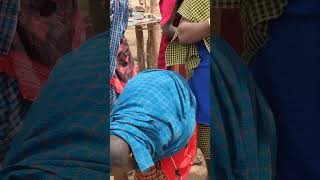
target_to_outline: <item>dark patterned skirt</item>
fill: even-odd
[[[148,172],[144,173],[143,173],[140,171],[136,171],[134,174],[134,180],[167,180],[166,176],[162,170],[161,168],[161,164],[159,163],[156,164],[156,165],[148,170]]]
[[[0,73],[0,166],[5,156],[5,155],[9,148],[12,140],[19,130],[24,116],[28,110],[31,104],[31,102],[24,100],[21,95],[19,90],[18,83],[14,78],[9,76],[4,73]]]

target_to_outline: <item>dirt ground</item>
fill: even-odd
[[[190,173],[187,179],[188,180],[207,180],[207,172],[205,163],[203,160],[202,164],[198,165],[194,165],[191,169]],[[198,152],[197,156],[202,156],[202,154],[200,150],[198,148]],[[130,175],[129,180],[134,180],[133,176],[131,176]]]
[[[137,56],[136,38],[135,33],[135,28],[133,27],[128,27],[125,33],[125,35],[128,41],[133,57],[136,58]],[[156,28],[156,36],[157,52],[159,51],[159,47],[160,43],[162,30],[161,29],[159,25],[157,25]],[[138,6],[139,6],[139,1],[137,0],[129,0],[129,7],[135,8],[133,7]],[[158,17],[162,17],[161,16],[158,5],[157,7],[156,7],[154,7],[154,12],[153,14]],[[147,39],[148,35],[148,31],[146,30],[143,31],[144,34],[145,50],[146,48]]]

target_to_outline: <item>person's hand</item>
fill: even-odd
[[[171,41],[173,37],[177,31],[177,27],[175,27],[171,25],[167,25],[163,27],[163,31],[166,35],[167,41]]]

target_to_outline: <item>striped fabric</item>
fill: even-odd
[[[21,126],[23,119],[31,104],[32,103],[23,99],[21,95],[19,90],[18,83],[15,79],[9,76],[4,73],[0,73],[0,167],[7,151],[9,150],[10,144],[13,138],[17,133]]]
[[[127,82],[127,84],[112,110],[110,117],[110,133],[122,138],[128,143],[132,150],[136,161],[141,171],[145,172],[157,162],[161,159],[169,157],[174,155],[187,145],[194,132],[195,125],[196,101],[185,79],[181,76],[171,71],[161,70],[149,70],[141,73]]]
[[[169,44],[166,51],[166,65],[171,66],[179,64],[185,64],[185,68],[187,72],[187,80],[191,77],[195,68],[199,66],[200,60],[199,55],[197,51],[196,45],[192,44],[188,45],[180,45],[178,38],[178,33],[176,33],[172,40]],[[192,22],[199,22],[207,20],[210,16],[210,0],[203,0],[199,1],[193,0],[184,0],[177,12],[184,18]],[[210,52],[210,37],[204,39],[204,41],[209,52]]]
[[[289,0],[258,0],[260,1],[252,0],[213,0],[213,6],[216,8],[240,8],[241,19],[244,32],[244,45],[245,49],[243,55],[243,57],[246,62],[250,61],[255,54],[260,48],[264,46],[268,38],[268,23],[269,21],[278,17],[282,14]]]
[[[111,20],[110,29],[110,76],[108,77],[113,77],[114,71],[115,73],[117,55],[120,42],[123,37],[128,21],[128,0],[111,0],[110,5],[110,16]],[[115,88],[111,88],[110,91],[110,100],[111,106],[115,102],[117,97]]]
[[[18,20],[18,12],[20,8],[20,0],[1,0],[0,3],[0,53],[2,53],[7,54],[10,48],[14,35],[15,34]]]

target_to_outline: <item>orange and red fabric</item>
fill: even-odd
[[[117,65],[114,76],[111,78],[110,82],[111,86],[115,87],[117,93],[120,94],[124,88],[128,80],[137,75],[137,69],[132,55],[126,38],[124,37],[121,41],[120,48],[119,46],[117,57]]]

